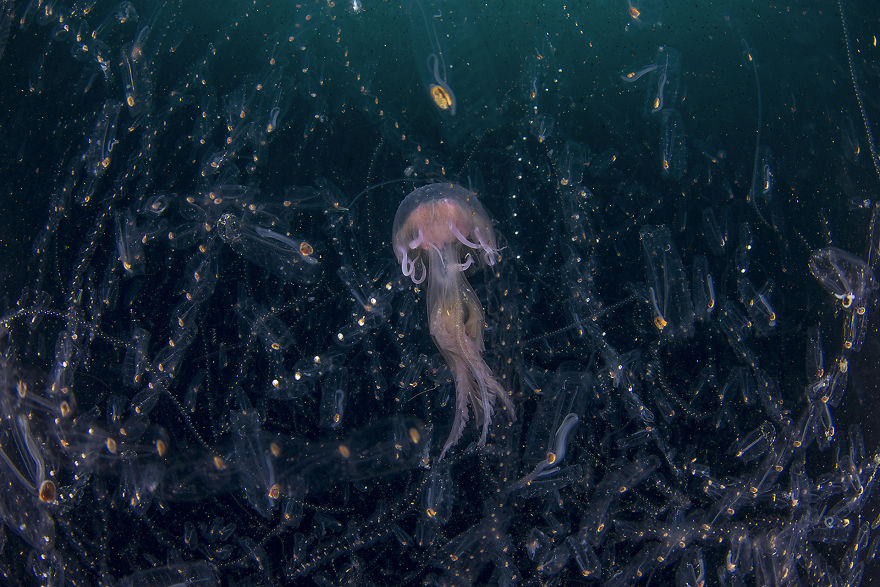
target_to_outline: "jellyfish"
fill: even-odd
[[[465,271],[474,264],[484,262],[491,267],[501,258],[490,218],[473,192],[453,183],[435,183],[416,189],[404,198],[397,210],[393,226],[393,247],[403,273],[419,285],[427,279],[427,305],[429,330],[433,340],[452,372],[456,390],[456,409],[452,427],[439,459],[461,438],[471,411],[481,432],[479,446],[485,445],[496,401],[501,402],[512,421],[515,417],[511,399],[482,357],[484,346],[483,336],[484,318],[481,303],[465,276]]]

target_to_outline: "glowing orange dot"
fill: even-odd
[[[305,257],[311,256],[314,252],[314,248],[306,240],[300,243],[299,249],[302,256]]]
[[[44,480],[39,487],[39,499],[44,503],[55,503],[57,496],[57,490],[53,481],[49,480]]]
[[[442,110],[449,110],[452,106],[452,97],[448,90],[441,86],[433,83],[430,88],[430,94],[433,101],[438,108]]]

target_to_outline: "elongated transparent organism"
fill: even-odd
[[[872,270],[865,261],[843,250],[833,247],[828,247],[816,251],[810,256],[809,266],[812,273],[835,298],[840,301],[841,306],[846,310],[853,308],[863,313],[869,296],[877,287],[877,282]]]
[[[643,250],[648,288],[648,298],[654,314],[653,322],[658,331],[669,334],[674,337],[681,336],[685,338],[690,337],[693,333],[694,311],[688,282],[684,272],[681,259],[671,240],[670,232],[666,226],[644,226],[639,233]]]

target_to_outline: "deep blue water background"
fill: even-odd
[[[809,271],[810,254],[832,245],[876,266],[868,251],[880,180],[868,141],[880,118],[880,10],[871,2],[845,2],[851,62],[838,4],[603,2],[365,2],[258,3],[1,3],[0,114],[0,276],[4,394],[1,447],[5,455],[1,572],[9,583],[113,584],[125,577],[140,585],[166,571],[231,584],[685,583],[701,563],[708,583],[843,582],[877,575],[876,537],[855,548],[878,514],[869,494],[829,523],[829,509],[854,495],[841,455],[855,454],[856,424],[867,448],[855,475],[871,490],[878,444],[876,292],[865,291],[866,323],[862,350],[844,350],[843,322],[851,315]],[[391,248],[391,225],[398,203],[415,187],[442,179],[473,189],[496,223],[504,247],[500,266],[469,275],[486,313],[486,359],[518,405],[515,424],[498,413],[488,447],[476,447],[473,425],[443,462],[436,460],[452,422],[455,386],[427,331],[424,293],[401,276]],[[649,284],[639,230],[665,224],[692,294],[694,260],[706,257],[718,300],[702,321],[685,312],[658,331],[650,299]],[[829,441],[791,448],[800,417],[820,405],[808,398],[810,329],[821,326],[827,372],[845,355],[849,381]],[[750,326],[733,342],[721,317],[723,302],[749,315],[740,284],[744,224],[753,236],[746,276],[757,290],[771,281],[775,327]],[[564,415],[579,416],[561,469],[533,487],[518,483],[545,458]],[[18,416],[30,419],[30,435],[61,495],[53,504],[40,503]],[[428,56],[439,49],[458,105],[453,117],[430,101]],[[772,422],[776,439],[752,460],[737,459],[734,448],[764,421]],[[55,534],[50,544],[36,544],[20,526],[22,512],[30,512]],[[783,456],[772,480],[748,496],[775,451]],[[750,564],[725,565],[743,531]],[[617,487],[623,471],[648,468],[636,487]],[[238,219],[245,241],[220,235],[229,218]],[[280,249],[253,227],[287,237],[296,247]],[[290,274],[276,268],[299,253],[313,250]],[[652,63],[661,65],[633,84],[621,77]],[[743,492],[730,513],[715,514],[738,486]],[[654,416],[639,418],[627,385]],[[588,550],[596,560],[586,575],[577,558]],[[117,113],[114,133],[100,123],[107,111]],[[136,438],[126,438],[124,421],[143,426]],[[340,445],[360,454],[357,464],[340,456]],[[604,503],[604,533],[591,527]],[[155,438],[167,439],[169,452],[157,455]],[[61,347],[74,349],[59,371]],[[665,104],[651,112],[660,86]],[[37,399],[21,398],[21,381]],[[125,449],[108,451],[108,436]],[[710,242],[715,227],[726,244]]]

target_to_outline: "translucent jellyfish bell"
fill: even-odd
[[[512,402],[483,359],[483,312],[481,304],[463,273],[472,265],[481,261],[493,266],[500,258],[497,242],[490,218],[474,194],[461,186],[449,183],[437,183],[421,187],[410,193],[398,207],[393,226],[393,247],[403,273],[419,285],[427,278],[427,303],[430,332],[435,343],[452,371],[456,386],[456,413],[453,425],[440,457],[460,438],[469,417],[469,406],[482,430],[480,444],[485,444],[496,398],[502,402],[513,420],[514,415]]]
[[[438,261],[450,270],[464,271],[476,261],[475,254],[489,265],[494,265],[500,257],[490,218],[474,194],[461,186],[449,183],[438,183],[424,186],[410,193],[401,203],[396,214],[393,227],[394,249],[404,275],[411,277],[414,283],[420,283],[426,278],[430,252],[437,253]]]

